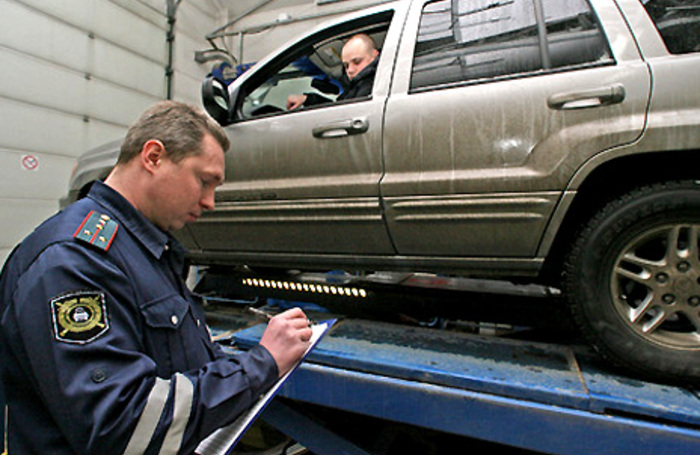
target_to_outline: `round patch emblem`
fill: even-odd
[[[64,295],[51,300],[54,335],[57,340],[72,343],[84,344],[94,340],[106,332],[109,327],[106,310],[104,293],[93,291],[83,291]]]

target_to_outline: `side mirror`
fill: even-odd
[[[202,97],[203,105],[205,109],[213,119],[217,121],[221,126],[225,126],[231,124],[230,107],[230,101],[227,84],[221,80],[212,76],[207,76],[202,84]]]

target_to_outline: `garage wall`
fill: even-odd
[[[28,234],[33,227],[58,209],[58,199],[66,192],[69,176],[77,156],[94,147],[114,139],[119,139],[144,108],[167,95],[168,47],[166,37],[168,26],[166,0],[0,0],[0,194],[0,265],[19,240]],[[210,67],[194,62],[194,51],[210,47],[203,37],[222,22],[222,8],[217,0],[187,0],[180,3],[176,15],[173,59],[172,98],[199,105],[200,83]]]
[[[234,18],[239,18],[226,30],[235,33],[218,41],[235,55],[244,50],[240,64],[255,61],[296,35],[339,13],[387,0],[170,0],[177,5],[171,68],[169,65],[167,0],[0,0],[0,156],[0,265],[4,262],[11,249],[40,222],[58,210],[58,201],[66,192],[70,173],[78,156],[90,149],[123,136],[127,128],[147,106],[171,93],[171,98],[199,105],[201,81],[214,63],[196,63],[194,52],[212,49],[205,37]],[[264,32],[248,33],[264,24]],[[166,77],[169,67],[172,72],[170,80]]]

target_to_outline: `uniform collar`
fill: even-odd
[[[163,231],[150,221],[118,192],[100,181],[96,181],[87,196],[106,208],[122,227],[130,231],[139,242],[159,260],[163,252],[171,247],[178,252],[184,251],[177,240],[167,233]]]

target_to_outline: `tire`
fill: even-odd
[[[586,338],[603,357],[637,377],[655,381],[696,386],[700,381],[700,182],[682,181],[642,187],[614,199],[590,219],[575,241],[564,269],[564,291],[570,303],[574,321]]]

